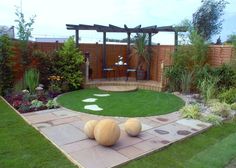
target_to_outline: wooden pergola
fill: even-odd
[[[161,32],[174,32],[175,46],[179,45],[178,44],[178,32],[186,32],[186,28],[182,27],[165,26],[161,27],[157,27],[156,25],[147,27],[141,27],[141,25],[139,25],[133,28],[130,28],[125,24],[123,28],[109,24],[109,26],[99,25],[96,24],[92,25],[79,24],[77,25],[70,24],[66,24],[67,29],[70,30],[75,30],[75,34],[76,46],[79,46],[79,30],[95,30],[95,31],[103,33],[103,41],[102,60],[102,67],[103,69],[106,68],[106,33],[127,33],[127,55],[131,54],[130,53],[130,39],[131,33],[147,33],[148,35],[148,46],[150,47],[152,44],[152,35]],[[128,63],[128,58],[126,59],[127,63]]]

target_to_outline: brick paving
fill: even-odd
[[[159,150],[175,142],[194,135],[203,131],[211,126],[211,124],[202,122],[197,120],[182,119],[179,113],[177,112],[159,116],[145,117],[138,117],[142,123],[142,131],[138,137],[131,137],[126,134],[124,130],[123,125],[127,118],[123,117],[105,117],[82,113],[63,108],[41,111],[32,113],[22,114],[22,116],[46,137],[68,157],[72,161],[78,166],[88,168],[104,168],[117,166],[156,150]],[[104,147],[98,144],[95,140],[91,140],[87,138],[83,131],[84,124],[91,119],[95,119],[99,120],[105,118],[112,118],[116,120],[121,129],[121,135],[117,143],[111,147]]]

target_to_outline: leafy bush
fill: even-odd
[[[203,117],[202,120],[202,121],[211,123],[212,124],[216,126],[217,126],[222,124],[222,121],[220,117],[216,115],[212,114],[209,114],[209,115]]]
[[[236,103],[232,103],[234,104],[231,104],[231,108],[232,110],[236,110]]]
[[[3,95],[4,93],[7,89],[11,89],[13,85],[13,74],[12,69],[13,63],[11,57],[12,59],[12,43],[10,39],[7,35],[4,35],[0,36],[0,95]]]
[[[59,51],[59,59],[57,65],[58,63],[58,70],[57,68],[58,73],[57,74],[64,77],[64,80],[68,82],[68,83],[72,88],[77,89],[80,85],[83,79],[82,77],[82,73],[80,70],[81,65],[84,63],[84,58],[81,52],[76,48],[75,43],[73,37],[70,37],[64,44],[62,48]]]
[[[222,102],[225,102],[229,104],[236,102],[236,88],[232,88],[230,89],[225,91],[219,94],[218,97]]]
[[[24,75],[24,79],[26,87],[28,87],[31,94],[34,93],[35,93],[35,89],[39,84],[39,74],[38,70],[34,69],[30,69],[26,71]]]
[[[34,108],[38,109],[43,106],[44,106],[43,102],[36,99],[32,101],[31,104],[30,108]]]
[[[178,46],[176,50],[173,55],[173,67],[168,70],[165,74],[169,81],[169,86],[172,86],[171,90],[175,89],[176,90],[180,90],[181,88],[180,87],[182,83],[182,91],[187,86],[185,89],[196,88],[196,82],[191,82],[190,81],[190,76],[192,77],[191,80],[195,81],[195,77],[199,70],[201,70],[205,65],[207,61],[207,55],[208,47],[207,43],[205,43],[204,39],[199,35],[192,28],[191,30],[188,37],[190,41],[191,45],[189,43]],[[183,75],[183,72],[187,73]]]
[[[47,109],[48,107],[49,109],[58,107],[58,103],[54,100],[48,100],[47,104],[46,105]]]
[[[218,90],[219,89],[228,89],[236,85],[236,73],[233,69],[233,67],[232,67],[228,64],[224,64],[219,67],[215,69],[214,75],[218,77],[219,79],[217,83]]]
[[[200,116],[200,109],[198,105],[196,104],[194,105],[187,105],[183,107],[180,111],[183,117],[186,118],[198,119]]]
[[[215,78],[205,78],[200,84],[198,87],[205,100],[205,102],[206,102],[211,99],[214,98],[215,93],[216,91],[216,87],[217,79]]]
[[[219,103],[221,102],[217,103],[211,105],[211,109],[213,113],[222,117],[226,117],[225,118],[229,117],[231,113],[230,112],[231,109],[229,104],[225,103]]]

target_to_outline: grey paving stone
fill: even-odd
[[[166,142],[168,141],[159,137],[154,137],[154,138],[138,143],[132,146],[134,146],[134,147],[143,151],[147,153],[148,152],[149,152],[160,149],[169,144],[170,143],[164,143],[162,142]]]
[[[64,125],[60,125],[46,128],[42,128],[41,130],[43,134],[44,134],[51,140],[55,143],[60,146],[77,141],[82,140],[87,138],[87,136],[81,131],[75,127],[71,125],[67,124],[62,124]]]
[[[60,118],[56,120],[51,121],[52,124],[54,125],[58,125],[67,123],[71,123],[75,121],[78,121],[80,119],[76,117],[67,117],[65,118]]]
[[[142,132],[138,135],[138,139],[139,138],[143,140],[147,140],[152,138],[156,136],[154,135],[153,135],[147,132],[148,131],[144,131]]]
[[[146,153],[144,152],[146,151],[144,151],[133,146],[130,146],[117,150],[118,152],[130,159],[133,159],[138,157]]]
[[[171,142],[174,142],[181,139],[186,138],[184,137],[189,136],[194,133],[196,132],[192,131],[190,127],[188,127],[175,123],[171,123],[166,125],[165,125],[149,130],[148,133],[155,135],[162,138],[162,139],[167,140]],[[186,135],[181,135],[176,132],[181,131],[186,131],[184,130],[191,132],[190,134]],[[162,132],[166,132],[167,133],[162,133]]]
[[[57,119],[59,118],[51,113],[43,113],[41,114],[33,115],[29,116],[25,116],[26,119],[30,122],[34,124],[35,123],[47,122],[48,121]]]
[[[80,115],[76,112],[70,111],[68,110],[62,109],[57,111],[51,112],[55,115],[61,117],[70,117]]]
[[[113,146],[112,147],[113,149],[118,150],[122,148],[130,146],[139,142],[143,141],[141,138],[137,137],[131,137],[128,135],[123,131],[121,131],[121,134],[119,139],[117,143]]]
[[[78,141],[68,144],[61,146],[61,147],[65,152],[70,153],[80,151],[84,149],[91,148],[98,145],[98,144],[95,140],[87,139],[83,139],[85,140]]]
[[[112,167],[128,161],[129,159],[123,155],[109,147],[104,147],[99,145],[92,148],[85,149],[77,152],[69,153],[69,155],[75,159],[77,161],[83,166],[87,168],[101,168]]]
[[[176,122],[176,123],[186,126],[199,130],[201,130],[211,126],[211,125],[210,123],[206,123],[198,120],[190,119],[181,119],[177,121]],[[205,128],[204,126],[205,124]]]

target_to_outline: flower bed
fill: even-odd
[[[6,100],[16,109],[21,113],[24,113],[36,111],[48,109],[57,108],[59,107],[54,98],[54,97],[58,95],[48,93],[46,92],[42,92],[35,94],[31,94],[26,90],[23,91],[18,93],[13,93],[6,96],[5,97]]]

